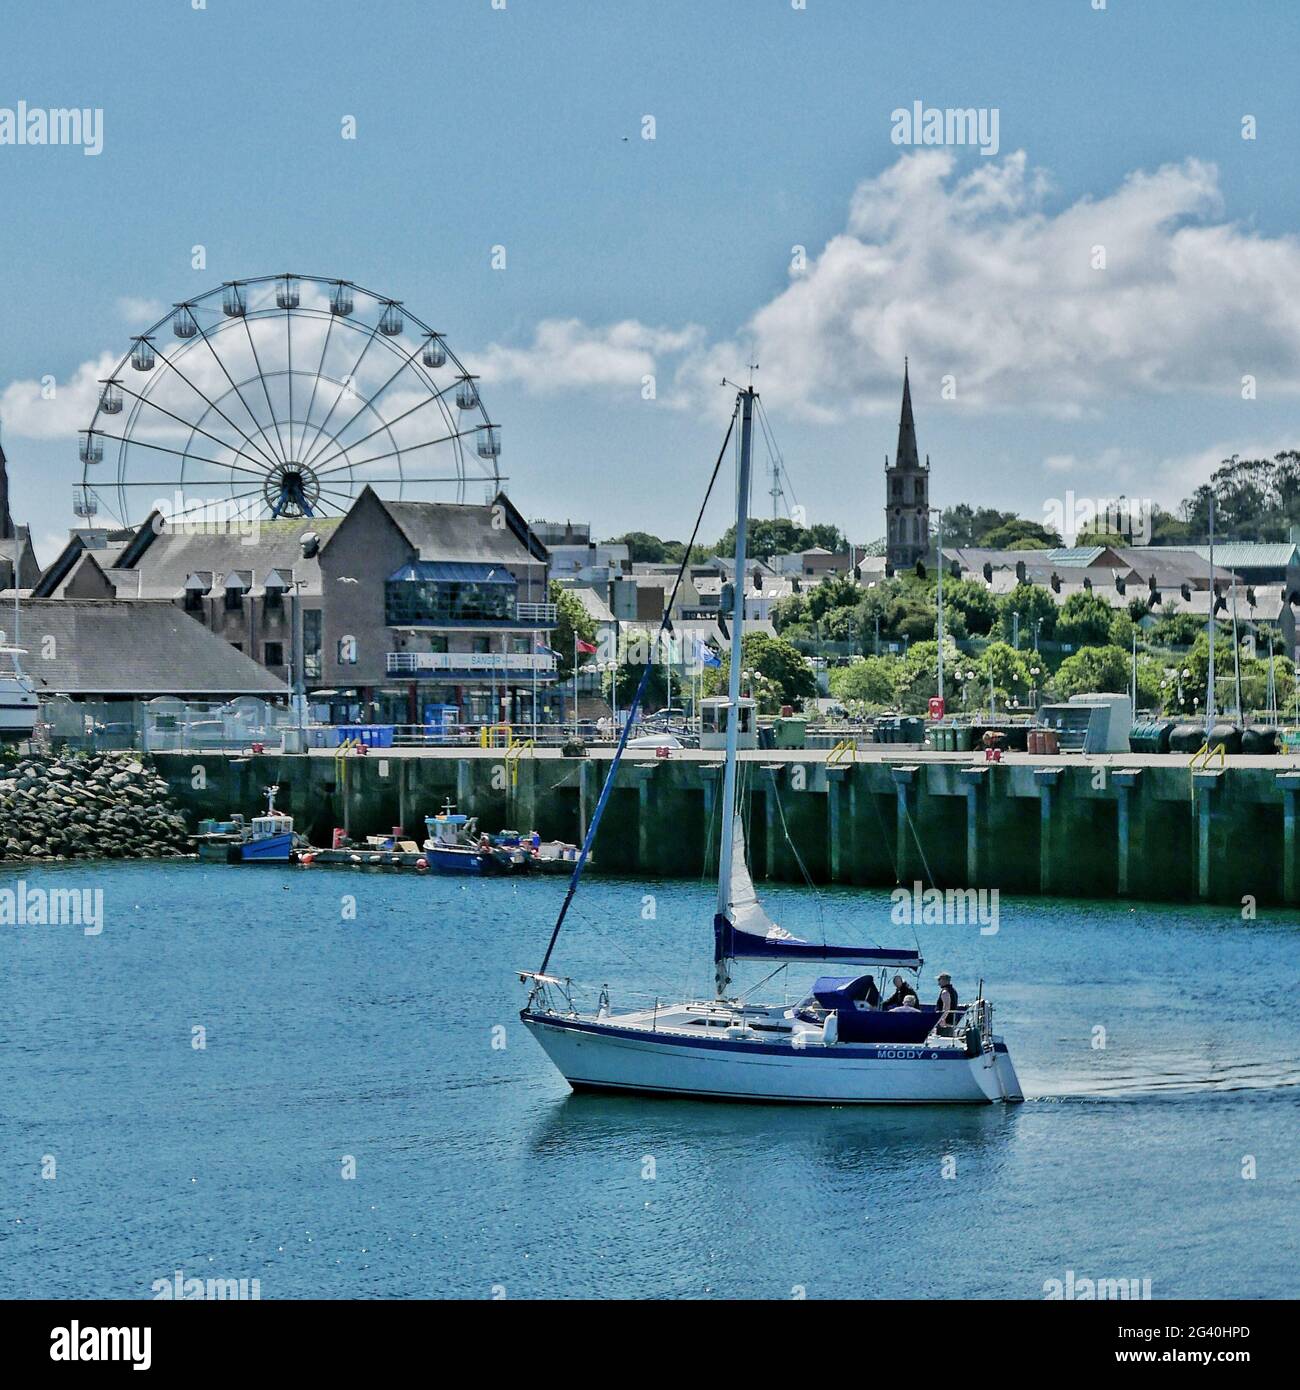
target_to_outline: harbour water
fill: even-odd
[[[0,1233],[0,1296],[151,1298],[159,1281],[255,1279],[261,1297],[1043,1297],[1053,1280],[1150,1280],[1151,1297],[1282,1297],[1296,1294],[1297,974],[1300,926],[1282,913],[1244,922],[1233,910],[1002,897],[995,934],[970,926],[920,926],[927,990],[937,969],[949,969],[965,998],[983,975],[1029,1099],[1018,1107],[801,1109],[572,1096],[516,1019],[524,995],[513,970],[538,966],[564,880],[454,880],[317,869],[118,863],[28,870],[26,890],[103,889],[103,931],[53,925],[1,926],[4,1204]],[[610,987],[616,1005],[628,990],[709,991],[712,893],[707,883],[588,878],[555,961],[560,973]],[[799,931],[910,945],[911,928],[890,926],[888,893],[770,887],[764,898],[775,919]]]

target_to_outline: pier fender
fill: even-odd
[[[428,862],[426,858],[421,857],[416,860],[415,867],[419,870],[428,870]]]
[[[838,1042],[838,1012],[832,1011],[825,1020],[822,1033],[822,1040],[825,1045],[832,1045]]]

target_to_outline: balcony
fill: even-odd
[[[557,619],[557,613],[556,604],[549,602],[529,602],[517,601],[516,606],[516,614],[518,621],[527,623],[554,624]]]
[[[433,677],[460,674],[491,676],[511,676],[524,679],[552,677],[556,669],[556,657],[543,653],[389,652],[386,659],[387,674],[391,676],[416,676]]]

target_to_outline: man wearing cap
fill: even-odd
[[[947,971],[936,976],[939,987],[939,996],[936,1002],[936,1008],[941,1012],[935,1027],[941,1034],[951,1035],[951,1022],[955,1024],[958,996]]]

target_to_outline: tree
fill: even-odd
[[[760,518],[750,517],[747,524],[746,545],[748,555],[762,557],[800,552],[817,546],[835,553],[847,551],[848,545],[836,526],[828,524],[819,524],[809,527],[801,527],[788,518]],[[717,542],[713,553],[725,557],[732,557],[735,553],[735,528],[732,524]]]
[[[778,704],[794,704],[817,694],[816,680],[811,669],[798,649],[782,638],[751,631],[742,637],[742,665],[744,670],[754,670],[774,684]],[[727,690],[729,678],[730,652],[723,656],[721,667],[710,669],[706,676],[706,684],[711,694]]]
[[[997,602],[986,585],[979,581],[967,578],[953,578],[946,575],[944,581],[945,626],[949,624],[953,612],[962,614],[964,630],[972,636],[984,636],[990,632],[997,617]]]
[[[1074,653],[1064,660],[1050,684],[1063,699],[1076,694],[1101,692],[1120,693],[1128,691],[1130,656],[1122,648],[1110,645],[1093,645]]]
[[[937,670],[938,644],[933,639],[914,643],[897,665],[895,676],[895,692],[898,705],[905,713],[925,713],[929,699],[937,694]],[[961,657],[953,640],[945,636],[944,655],[947,690],[951,692]]]
[[[995,549],[1046,549],[1060,547],[1062,543],[1060,535],[1055,531],[1031,520],[1017,517],[1006,522],[987,533],[980,542],[982,548]]]
[[[1241,459],[1236,455],[1224,460],[1208,481],[1182,503],[1183,517],[1191,533],[1201,540],[1208,535],[1210,502],[1214,502],[1216,536],[1226,539],[1286,541],[1290,525],[1300,520],[1300,452],[1286,449],[1271,459]]]
[[[1036,622],[1041,622],[1037,632],[1041,640],[1052,640],[1056,627],[1059,611],[1051,592],[1044,587],[1028,583],[1020,583],[997,601],[997,634],[1004,642],[1015,642],[1018,630],[1019,642],[1032,648]]]
[[[829,682],[831,694],[844,703],[858,703],[880,708],[891,707],[895,701],[895,679],[900,664],[897,660],[887,657],[868,656],[842,667],[836,667],[830,673]]]
[[[1103,646],[1109,642],[1113,611],[1109,604],[1097,594],[1083,590],[1070,596],[1060,610],[1056,626],[1056,641],[1076,647]]]
[[[549,600],[556,604],[557,620],[550,641],[557,655],[557,673],[560,680],[569,679],[573,676],[574,645],[575,635],[588,643],[595,643],[596,622],[572,591],[552,580],[549,585]]]
[[[1205,622],[1193,614],[1180,611],[1176,602],[1170,601],[1162,606],[1158,618],[1149,631],[1149,641],[1154,645],[1182,648],[1191,646],[1205,627]]]
[[[666,562],[666,543],[658,537],[642,531],[631,531],[613,539],[609,544],[623,544],[628,546],[630,561],[634,563],[648,563],[657,564]]]

